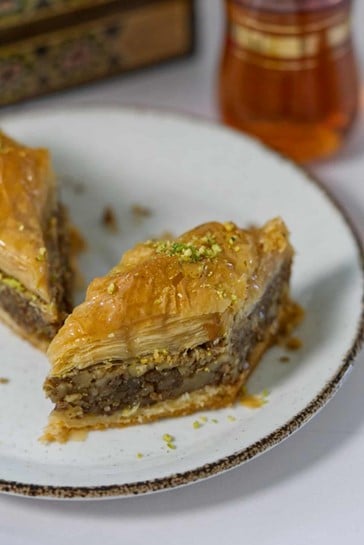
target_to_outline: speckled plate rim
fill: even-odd
[[[351,234],[357,249],[357,256],[362,278],[361,313],[353,340],[344,357],[338,370],[311,402],[287,422],[251,445],[230,455],[188,471],[172,474],[166,477],[128,483],[103,486],[90,486],[78,487],[30,484],[0,479],[0,493],[23,496],[27,498],[34,497],[41,499],[88,499],[88,500],[125,498],[138,495],[144,495],[180,487],[218,475],[234,468],[268,451],[296,432],[321,410],[336,393],[352,369],[356,357],[364,341],[364,246],[354,224],[344,208],[319,180],[304,168],[285,156],[274,151],[252,136],[244,134],[244,138],[250,138],[266,153],[279,157],[281,161],[289,162],[294,168],[302,173],[304,178],[326,197],[343,219]],[[161,109],[138,106],[122,106],[115,104],[101,105],[73,105],[61,109],[66,112],[72,110],[91,111],[95,109],[108,111],[113,110],[120,112],[134,112],[138,114],[149,114],[166,117],[176,121],[202,124],[213,130],[234,133],[239,137],[240,133],[235,130],[198,116]],[[49,108],[38,108],[29,113],[24,113],[24,118],[28,115],[53,113]],[[23,115],[18,113],[6,113],[0,117],[0,121]]]

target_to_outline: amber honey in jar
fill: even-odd
[[[221,63],[219,97],[222,120],[228,125],[255,135],[270,146],[300,162],[304,162],[330,155],[338,149],[354,120],[358,103],[358,78],[353,49],[351,31],[352,0],[225,0],[227,19],[227,27],[224,51]]]

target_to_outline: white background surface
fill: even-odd
[[[130,545],[166,543],[191,545],[206,543],[210,545],[247,543],[261,545],[319,545],[364,542],[363,492],[364,488],[363,460],[364,456],[364,353],[360,354],[348,381],[328,406],[303,429],[278,447],[255,460],[226,474],[186,488],[145,497],[90,503],[74,503],[49,502],[4,496],[0,496],[0,545],[85,543],[89,545],[123,543]],[[189,112],[210,118],[216,118],[214,95],[217,57],[220,48],[221,20],[219,0],[199,0],[199,50],[194,58],[81,89],[14,107],[14,111],[88,103],[141,104]],[[355,222],[360,233],[364,237],[364,115],[362,111],[356,128],[343,150],[336,158],[312,168],[345,207]],[[364,1],[357,0],[355,23],[361,69],[364,75]]]

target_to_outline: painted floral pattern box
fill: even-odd
[[[191,54],[194,47],[194,0],[0,0],[0,105],[10,104],[28,98],[48,93],[161,62],[165,60]]]

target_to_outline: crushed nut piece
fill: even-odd
[[[9,379],[4,377],[0,377],[0,384],[5,384],[9,383]]]
[[[134,204],[133,206],[132,204],[131,211],[133,216],[136,220],[140,220],[150,216],[152,215],[152,213],[150,209],[144,206],[138,204]]]
[[[107,290],[110,295],[111,295],[115,293],[117,288],[115,283],[113,282],[112,282],[108,285]]]
[[[45,247],[41,247],[40,249],[39,247],[38,255],[36,256],[36,260],[39,261],[44,261],[46,256],[47,251]]]

